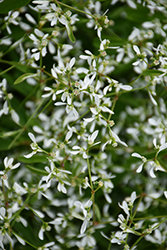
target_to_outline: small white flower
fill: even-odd
[[[73,146],[72,149],[74,150],[69,152],[74,155],[81,153],[79,154],[82,154],[84,159],[87,159],[88,157],[86,150],[86,148],[85,147],[81,147],[76,145],[77,146]]]
[[[123,200],[122,205],[120,203],[119,205],[124,211],[127,215],[127,217],[128,219],[130,215],[129,211],[129,208],[127,203],[128,202],[124,201]]]
[[[135,157],[140,158],[143,162],[140,166],[139,164],[138,170],[137,168],[136,172],[139,173],[142,171],[143,167],[143,166],[147,161],[147,159],[143,156],[139,155],[141,154],[136,153],[132,153],[132,156]]]
[[[101,142],[94,143],[94,141],[96,138],[98,134],[99,130],[97,130],[93,132],[91,136],[90,134],[88,137],[88,144],[92,146],[93,146],[100,143]]]
[[[125,242],[124,241],[127,236],[127,234],[122,232],[123,231],[117,231],[114,236],[113,238],[112,236],[111,243],[118,243],[116,244],[120,245],[123,243],[121,242]]]
[[[59,182],[57,187],[58,191],[63,193],[66,194],[67,193],[67,189],[65,188],[64,183],[61,183]]]
[[[90,208],[92,205],[92,201],[90,200],[88,200],[85,204],[84,206],[80,201],[76,201],[74,204],[75,206],[80,208],[82,211],[84,215],[84,217],[83,221],[80,231],[81,235],[82,234],[84,233],[87,227],[88,222],[92,216],[90,212],[87,211],[91,209]]]
[[[33,151],[27,155],[24,155],[25,158],[30,158],[35,154],[38,152],[42,152],[43,151],[38,145],[36,141],[35,136],[31,133],[29,132],[28,134],[33,143],[30,144],[32,145],[30,145]]]
[[[8,157],[5,157],[4,161],[5,169],[12,169],[10,170],[18,168],[20,165],[20,163],[18,163],[14,165],[12,165],[14,160],[13,158],[8,159]]]
[[[37,38],[34,34],[30,34],[29,37],[33,42],[36,47],[32,49],[33,54],[32,55],[31,57],[35,59],[37,62],[40,58],[40,55],[42,55],[42,57],[46,57],[45,56],[47,53],[46,45],[47,46],[49,42],[48,38],[49,34],[45,34],[41,31],[37,29],[35,29],[34,32],[37,36]]]
[[[26,194],[28,192],[24,189],[26,188],[21,187],[17,182],[14,182],[13,188],[17,194],[22,195]]]

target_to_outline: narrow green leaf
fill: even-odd
[[[14,85],[15,85],[22,82],[28,78],[33,77],[34,77],[38,74],[26,73],[20,76],[15,80]]]
[[[71,42],[75,43],[75,36],[74,38],[72,27],[69,22],[68,22],[66,26],[67,33],[69,38],[71,41]]]
[[[34,155],[30,158],[26,158],[23,156],[21,156],[17,159],[20,161],[24,163],[30,164],[33,163],[41,163],[46,162],[46,155],[41,155],[37,154],[39,155]]]
[[[144,71],[143,74],[143,75],[150,76],[157,76],[162,74],[165,73],[159,70],[152,69],[148,69]]]
[[[12,10],[19,8],[28,4],[31,0],[20,0],[22,1],[14,0],[4,0],[4,1],[0,3],[0,13],[6,13]]]
[[[96,205],[98,204],[94,204],[95,213],[98,221],[102,220],[101,219],[101,214],[98,206]]]
[[[0,138],[3,138],[12,136],[20,132],[21,130],[22,129],[14,131],[4,132],[0,133]]]
[[[34,167],[29,165],[25,165],[26,169],[27,168],[32,172],[39,175],[47,175],[48,173],[44,170],[37,168]]]

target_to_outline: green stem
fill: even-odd
[[[108,246],[108,249],[106,250],[110,250],[111,246],[111,241]]]
[[[83,117],[88,113],[89,113],[90,110],[87,110],[86,112],[73,122],[72,122],[71,126],[72,126],[79,120]]]
[[[13,250],[12,242],[10,241],[9,245],[10,243],[10,250]],[[9,226],[8,229],[8,234],[11,238],[10,228]]]
[[[142,201],[143,197],[144,196],[141,196],[136,207],[132,217],[132,219],[133,221],[136,214],[141,201]]]
[[[91,175],[91,171],[89,162],[89,158],[87,156],[87,164],[89,177],[90,181],[90,185],[93,192],[93,185]]]
[[[73,10],[84,14],[87,15],[91,16],[94,20],[96,18],[91,14],[76,8],[68,5],[57,0],[54,1],[59,5],[62,5],[68,8],[69,10],[69,8]]]
[[[164,216],[166,221],[167,219],[167,215],[160,215],[158,216],[143,217],[135,218],[132,220],[147,220],[160,218],[164,218]]]
[[[33,194],[28,194],[28,196],[19,210],[15,213],[13,215],[11,218],[11,221],[13,219],[12,223],[11,224],[11,228],[13,226],[15,222],[22,210],[26,207],[29,200],[32,195]]]
[[[8,198],[6,194],[5,189],[4,181],[2,178],[2,185],[3,193],[5,202],[6,212],[7,210],[6,214],[7,219],[8,217]],[[8,230],[6,231],[8,231],[8,235],[11,236],[11,227],[9,224]],[[13,250],[12,244],[10,240],[9,244],[10,246],[10,250]]]
[[[0,75],[2,75],[13,69],[15,66],[14,64],[13,66],[12,66],[1,72],[0,71]]]
[[[42,106],[46,100],[44,99],[41,103],[36,109],[29,119],[28,120],[21,130],[14,139],[11,143],[8,148],[9,149],[13,146],[16,141],[21,135],[24,131],[25,130],[26,130],[29,124],[32,120],[36,114]]]
[[[138,242],[142,240],[142,238],[146,235],[143,235],[139,237],[136,241],[131,247],[130,250],[132,250],[134,246],[135,246],[139,243]]]
[[[93,225],[96,221],[95,212],[95,194],[96,193],[92,192],[92,196],[93,208]]]
[[[8,203],[8,199],[5,191],[4,180],[2,178],[2,188],[5,202],[5,208],[7,204]]]
[[[23,238],[15,232],[13,231],[12,230],[13,235],[15,235],[22,239],[24,241],[29,245],[35,249],[37,249],[39,248],[35,246],[29,242],[25,239]]]

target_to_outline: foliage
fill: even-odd
[[[8,0],[1,0],[0,5],[1,21],[0,56],[0,74],[1,78],[0,89],[0,151],[1,155],[0,184],[0,249],[50,249],[55,250],[64,249],[117,249],[166,249],[167,191],[166,185],[167,121],[167,78],[166,74],[167,64],[167,25],[166,21],[167,9],[167,1],[124,0],[88,1],[62,1],[52,0],[14,1],[10,6]]]

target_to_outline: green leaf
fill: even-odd
[[[75,36],[74,38],[72,27],[69,22],[68,22],[66,26],[67,33],[69,38],[71,41],[71,42],[75,43]]]
[[[4,0],[4,1],[0,3],[0,13],[6,13],[12,10],[19,8],[28,4],[31,0]]]
[[[37,154],[39,155],[34,155],[30,158],[26,158],[23,156],[21,156],[17,159],[20,161],[24,163],[30,164],[33,163],[39,163],[46,162],[46,155],[41,155]]]
[[[32,172],[39,175],[47,175],[48,173],[44,170],[37,168],[34,167],[30,165],[25,165],[26,169],[27,168]]]
[[[101,221],[101,214],[98,206],[96,205],[98,204],[94,204],[95,213],[98,220],[99,221]]]
[[[165,72],[159,71],[161,70],[148,69],[144,71],[143,74],[143,75],[150,76],[158,76],[164,73]]]
[[[6,132],[2,133],[4,132],[0,133],[0,138],[10,137],[11,136],[15,135],[21,131],[21,129],[18,129],[20,130]]]
[[[14,85],[22,82],[28,78],[37,76],[37,74],[27,73],[24,74],[20,76],[15,80]]]

